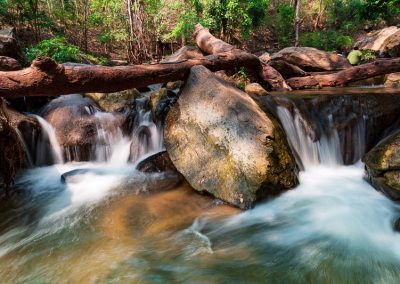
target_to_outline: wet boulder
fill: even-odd
[[[99,131],[112,135],[116,134],[124,123],[124,116],[117,114],[103,113],[95,102],[89,98],[75,94],[63,96],[53,100],[41,109],[39,113],[42,117],[54,127],[58,143],[64,150],[67,160],[84,161],[92,159],[95,151],[96,145],[105,144],[107,143],[99,133]]]
[[[146,158],[138,163],[136,168],[140,171],[143,172],[167,172],[167,171],[171,172],[175,172],[177,171],[168,154],[165,150],[160,152],[152,155]]]
[[[289,47],[283,49],[277,53],[272,56],[269,64],[275,64],[271,62],[278,61],[284,61],[290,64],[297,66],[305,71],[327,71],[342,70],[351,67],[351,66],[347,59],[339,54],[322,51],[315,48],[307,47]]]
[[[240,208],[245,209],[252,207],[255,201],[268,195],[272,195],[293,187],[297,183],[296,168],[294,160],[283,132],[279,126],[269,114],[264,113],[248,95],[217,76],[201,65],[192,68],[185,86],[177,102],[171,109],[166,118],[164,139],[166,148],[171,159],[176,168],[197,191],[205,191],[220,199]]]
[[[370,49],[378,52],[382,52],[387,50],[391,56],[395,57],[400,56],[400,28],[394,26],[390,26],[379,30],[373,31],[369,33],[364,37],[359,40],[355,45],[361,49]]]
[[[376,146],[364,156],[363,161],[365,163],[368,179],[375,188],[385,193],[391,198],[395,200],[400,200],[400,132],[391,135]]]

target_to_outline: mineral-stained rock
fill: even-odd
[[[247,94],[237,89],[214,74],[204,67],[198,66],[192,68],[186,84],[177,102],[167,115],[164,138],[167,151],[177,169],[196,190],[209,192],[218,198],[242,209],[250,208],[256,200],[267,195],[275,194],[295,186],[297,182],[296,169],[295,163],[282,130],[271,116],[263,112]]]

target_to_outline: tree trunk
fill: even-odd
[[[286,81],[292,89],[306,89],[313,88],[330,87],[343,86],[351,82],[357,81],[380,75],[398,72],[400,72],[400,58],[396,58],[394,59],[383,59],[377,60],[371,63],[364,64],[352,67],[342,71],[336,73],[323,75],[318,75],[303,77],[299,77],[291,78]]]
[[[97,92],[107,93],[120,91],[132,88],[144,87],[156,83],[160,83],[186,79],[191,67],[198,65],[202,65],[213,71],[223,70],[241,67],[252,67],[249,63],[249,54],[244,53],[240,54],[232,54],[228,52],[223,54],[211,55],[196,59],[183,60],[178,62],[111,67],[87,65],[65,66],[58,64],[49,58],[39,58],[33,61],[32,65],[28,68],[18,71],[0,72],[0,96],[7,98],[15,98],[25,96],[56,96],[74,93]]]
[[[246,64],[241,66],[253,71],[265,82],[270,85],[273,90],[290,90],[290,87],[286,83],[281,74],[272,67],[268,65],[261,62],[258,57],[252,54],[248,53],[233,46],[215,37],[210,33],[208,29],[204,28],[201,24],[197,24],[194,35],[195,35],[197,45],[204,53],[209,54],[215,55],[222,54],[232,58],[236,57],[241,58],[247,58],[247,62],[242,62]]]
[[[295,45],[296,47],[299,46],[299,40],[300,22],[300,0],[295,0]]]

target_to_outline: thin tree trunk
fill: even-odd
[[[299,45],[299,41],[300,23],[300,1],[302,0],[295,0],[295,45],[296,47]]]

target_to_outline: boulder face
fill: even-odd
[[[277,53],[272,56],[269,64],[271,65],[273,61],[281,60],[293,65],[300,67],[303,71],[327,71],[342,70],[351,67],[351,66],[347,59],[340,55],[334,53],[330,53],[313,48],[309,47],[289,47],[283,49]]]
[[[283,190],[289,189],[296,185],[297,179],[295,162],[283,133],[278,124],[258,107],[256,103],[245,93],[237,89],[202,66],[195,66],[191,70],[188,80],[177,102],[167,115],[164,136],[166,149],[173,163],[177,169],[196,190],[208,192],[220,199],[243,209],[250,208],[256,200],[267,195],[276,194]]]
[[[368,33],[367,36],[358,41],[355,45],[361,49],[370,49],[378,52],[382,52],[387,48],[390,54],[394,57],[400,56],[400,28],[394,26],[386,27],[386,28]]]
[[[16,39],[15,29],[13,28],[7,28],[0,30],[0,56],[4,56],[13,58],[19,60],[23,58],[22,52],[20,48]]]
[[[366,166],[367,174],[369,180],[374,187],[382,191],[394,200],[400,200],[400,132],[397,132],[384,140],[365,155],[363,159]]]

